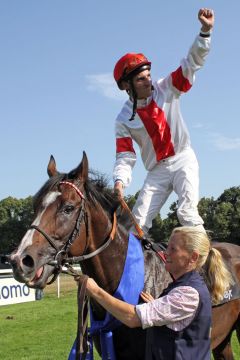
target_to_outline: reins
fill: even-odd
[[[78,294],[77,298],[78,304],[78,321],[77,326],[76,349],[76,360],[81,359],[81,360],[85,360],[89,349],[88,342],[88,305],[89,299],[87,295],[86,294],[86,289],[88,277],[87,275],[78,275],[80,276],[75,276],[75,281],[79,282],[78,283]]]
[[[150,239],[145,239],[143,230],[140,227],[136,221],[135,217],[134,216],[128,206],[124,199],[124,198],[121,197],[120,201],[122,208],[124,208],[128,213],[131,219],[133,224],[135,227],[138,234],[138,236],[142,242],[143,247],[148,250],[150,249],[154,251],[157,255],[164,263],[166,262],[165,251],[166,250],[164,246],[163,245],[159,243],[155,243],[149,240]]]
[[[68,271],[61,271],[73,276],[75,281],[78,283],[77,299],[78,309],[77,332],[76,339],[76,350],[75,359],[77,360],[82,359],[80,360],[85,360],[89,350],[88,335],[88,316],[89,298],[86,294],[86,290],[88,277],[87,275],[80,274],[73,269],[69,264],[68,267]]]
[[[136,221],[135,217],[134,216],[128,206],[123,197],[120,198],[120,203],[122,207],[122,208],[126,210],[133,224],[134,225],[140,239],[144,238],[144,233],[142,229],[140,227]]]
[[[67,263],[72,264],[80,262],[91,258],[99,254],[100,253],[109,246],[109,245],[113,240],[115,236],[117,227],[117,219],[116,214],[114,211],[113,218],[113,223],[111,232],[107,239],[99,248],[92,252],[88,254],[83,255],[76,257],[66,258],[65,260]]]

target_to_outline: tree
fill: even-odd
[[[219,241],[229,241],[231,237],[230,220],[231,222],[233,208],[232,207],[231,203],[223,203],[225,202],[217,204],[215,209],[215,213],[213,217],[214,229],[214,236],[213,238]]]
[[[161,233],[160,241],[166,243],[167,243],[171,234],[173,229],[176,227],[180,226],[180,224],[177,217],[177,213],[178,201],[176,201],[171,204],[167,218],[163,220],[162,226]]]
[[[139,190],[135,195],[129,195],[125,197],[125,201],[127,204],[129,208],[130,209],[132,210],[136,202],[137,198],[139,194]]]
[[[226,189],[215,201],[213,197],[201,199],[198,206],[199,212],[203,219],[205,228],[210,231],[210,235],[213,240],[229,242],[240,245],[240,186]],[[7,254],[16,248],[24,234],[29,227],[33,219],[33,215],[32,196],[25,199],[17,199],[9,197],[0,201],[0,254]],[[167,242],[173,229],[180,225],[177,216],[177,210],[178,202],[174,202],[170,207],[167,219],[162,220],[159,213],[153,221],[153,225],[150,230],[150,234],[153,240],[157,242]],[[139,191],[134,195],[128,195],[125,200],[131,210],[136,202]],[[129,223],[130,219],[128,215]]]
[[[156,218],[153,220],[152,227],[149,232],[151,236],[151,237],[155,242],[159,242],[163,240],[163,221],[160,216],[160,214],[158,214]]]
[[[223,194],[216,200],[219,202],[227,202],[231,203],[234,206],[236,206],[240,204],[240,186],[236,187],[232,187],[228,189],[224,190]]]
[[[217,205],[216,206],[216,216],[214,220],[216,221],[216,226],[215,231],[218,235],[221,241],[225,241],[233,243],[240,245],[240,190],[240,186],[238,187],[232,187],[224,191],[222,195],[216,200]]]
[[[204,222],[205,229],[211,231],[213,231],[214,227],[213,216],[214,218],[216,203],[213,197],[209,198],[207,198],[203,197],[199,202],[198,207],[199,213],[202,218]]]
[[[0,201],[0,253],[4,254],[11,252],[15,248],[30,225],[32,221],[33,217],[32,196],[25,199],[18,199],[11,197],[9,197]]]
[[[240,187],[233,187],[226,190],[215,200],[212,198],[202,198],[199,203],[199,211],[204,221],[205,227],[208,230],[210,230],[210,235],[213,240],[228,242],[234,243],[240,245],[240,234],[239,230],[240,226]]]

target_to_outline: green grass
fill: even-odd
[[[240,350],[239,343],[236,336],[236,333],[234,332],[231,344],[232,344],[232,347],[235,359],[238,360],[236,359],[240,359]]]
[[[76,294],[72,292],[58,299],[53,295],[46,295],[43,300],[28,303],[5,306],[0,308],[0,337],[1,341],[0,354],[0,359],[10,360],[14,359],[21,360],[44,360],[67,359],[68,354],[76,334],[76,327],[77,321],[76,312],[77,308],[76,301]]]
[[[61,285],[61,295],[59,299],[56,296],[56,285],[51,285],[45,292],[43,299],[39,301],[10,305],[0,307],[0,359],[7,360],[67,360],[71,347],[76,336],[77,316],[77,310],[76,287],[75,283],[65,279]],[[240,359],[240,352],[238,343],[235,334],[232,342],[234,354],[236,359]],[[101,358],[95,353],[94,360],[98,360]]]
[[[63,275],[61,282],[61,294],[58,300],[57,295],[56,284],[49,286],[45,291],[43,299],[38,301],[2,306],[0,308],[0,359],[9,360],[67,360],[72,345],[76,336],[77,326],[77,288],[75,282],[70,278]],[[94,359],[100,359],[96,353]]]

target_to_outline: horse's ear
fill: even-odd
[[[87,181],[88,177],[88,159],[86,154],[84,150],[83,152],[83,156],[82,160],[80,164],[77,168],[76,171],[76,175],[79,179],[85,183]]]
[[[47,170],[47,174],[48,172],[49,177],[52,177],[58,174],[57,168],[56,167],[56,163],[54,158],[52,154],[51,156],[48,164]]]

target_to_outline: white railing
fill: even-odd
[[[1,278],[1,274],[12,274],[13,272],[11,268],[7,269],[0,269],[0,276]]]
[[[12,289],[16,289],[16,288],[20,289],[19,291],[20,293],[21,288],[25,286],[26,288],[26,285],[24,285],[16,281],[13,276],[13,272],[11,268],[7,268],[9,269],[0,269],[0,305],[3,305],[11,303],[19,302],[23,302],[23,299],[13,299],[12,293]],[[27,298],[26,296],[24,301],[31,301],[35,300],[35,290],[33,289],[29,289],[29,294],[28,298],[32,300],[26,300]],[[57,278],[57,297],[60,298],[61,281],[61,277],[59,275]],[[78,271],[82,271],[81,270],[80,266],[74,266],[73,269]],[[7,295],[11,297],[11,302],[7,302],[5,298]],[[68,269],[65,267],[63,267],[63,270],[65,271]],[[21,290],[21,295],[22,295],[22,291]],[[34,293],[34,297],[33,299],[33,295]]]

